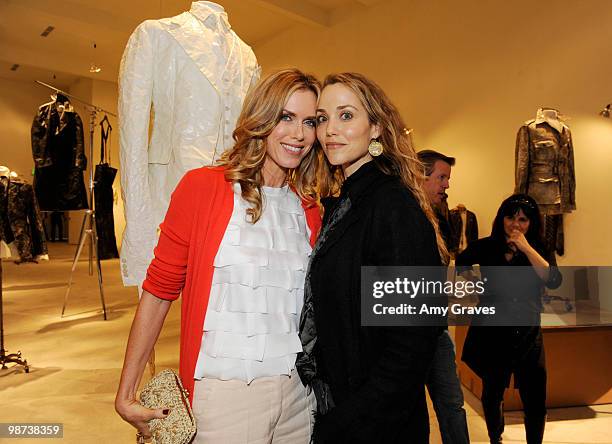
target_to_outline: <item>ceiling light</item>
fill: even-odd
[[[46,37],[56,28],[53,26],[49,26],[39,35],[42,37]]]
[[[89,72],[92,73],[97,73],[101,72],[102,69],[93,61],[90,64]],[[92,59],[95,60],[97,46],[95,42],[93,42]]]
[[[599,115],[606,118],[610,118],[610,115],[612,104],[607,104],[605,108],[601,111],[600,111]]]

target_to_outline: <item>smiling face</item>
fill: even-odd
[[[521,208],[512,216],[505,216],[503,220],[504,227],[504,231],[506,236],[510,236],[515,229],[526,235],[528,231],[530,223],[529,218],[525,214]]]
[[[367,150],[372,139],[378,138],[380,134],[378,126],[370,123],[366,110],[355,93],[346,86],[340,83],[336,83],[326,86],[322,91],[317,110],[317,137],[322,146],[328,160],[333,165],[341,165],[346,178],[358,170],[360,166],[373,159]]]
[[[292,93],[285,105],[279,122],[266,139],[266,157],[263,167],[264,185],[271,186],[280,186],[284,183],[288,169],[296,169],[302,160],[311,149],[316,139],[316,121],[315,117],[317,97],[311,90],[300,90]]]
[[[451,165],[442,160],[436,160],[431,173],[426,179],[423,184],[423,188],[427,194],[431,203],[435,205],[439,205],[445,197],[445,191],[450,187],[449,183],[451,172]]]

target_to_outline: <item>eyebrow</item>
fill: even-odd
[[[342,110],[348,108],[352,108],[356,110],[358,109],[355,106],[346,104],[348,105],[341,105],[336,107],[337,110]],[[316,112],[325,112],[325,109],[320,108],[316,110],[318,111]]]
[[[283,115],[287,115],[291,117],[296,117],[297,115],[293,112],[286,109],[283,109],[282,112]],[[316,117],[314,116],[308,116],[303,119],[304,120],[308,120],[313,119]]]

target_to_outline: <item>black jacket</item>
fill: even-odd
[[[83,176],[83,172],[87,166],[87,161],[84,151],[83,128],[81,119],[68,103],[65,111],[60,115],[54,102],[41,107],[33,120],[31,131],[32,152],[35,165],[35,176],[34,187],[41,210],[60,211],[86,209],[88,205]]]
[[[549,280],[543,283],[533,270],[527,257],[520,251],[510,262],[505,259],[505,244],[501,244],[489,236],[471,243],[456,259],[457,272],[460,272],[467,267],[476,264],[489,268],[481,272],[488,280],[488,284],[496,289],[496,294],[487,296],[496,306],[498,310],[516,310],[524,316],[535,316],[530,325],[512,326],[485,326],[473,325],[469,327],[461,359],[481,378],[500,380],[508,387],[511,374],[518,368],[526,365],[544,365],[544,353],[540,323],[540,314],[542,307],[541,298],[544,287],[556,288],[561,285],[562,277],[556,265],[554,254],[546,254],[540,246],[533,246],[551,265]],[[510,279],[506,276],[503,281],[507,287],[501,288],[493,282],[496,278],[495,273],[499,270],[504,274],[503,267],[519,266],[521,279]],[[517,387],[521,383],[517,379]]]
[[[305,384],[319,379],[328,384],[335,406],[329,413],[316,417],[313,441],[319,443],[359,443],[428,442],[428,417],[424,392],[425,379],[432,359],[440,329],[436,327],[362,327],[360,319],[360,278],[362,265],[440,265],[434,231],[414,197],[401,183],[398,178],[384,175],[372,161],[364,165],[344,182],[340,197],[324,200],[325,214],[320,237],[313,251],[306,282],[305,306],[300,324],[300,333],[307,352],[298,359],[298,368]],[[344,215],[333,214],[340,209]]]

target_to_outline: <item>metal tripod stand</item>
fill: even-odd
[[[72,265],[71,272],[64,300],[61,316],[62,318],[64,315],[69,295],[71,291],[74,275],[80,255],[88,239],[89,255],[89,259],[88,263],[89,271],[89,275],[93,276],[93,261],[95,256],[98,284],[104,320],[107,320],[107,316],[104,296],[102,272],[100,262],[98,251],[98,239],[95,220],[94,198],[93,153],[93,144],[95,121],[96,123],[97,108],[93,108],[90,112],[90,153],[89,160],[90,164],[89,185],[89,209],[85,213],[80,231],[78,247],[76,251]]]

